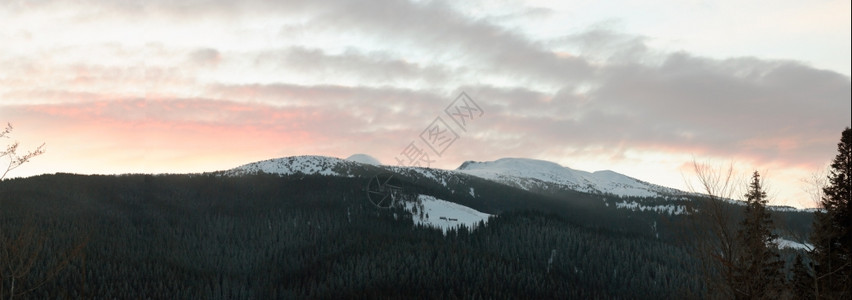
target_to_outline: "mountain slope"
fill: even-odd
[[[444,196],[421,196],[416,218],[402,209],[376,209],[360,189],[366,178],[342,176],[296,175],[269,175],[223,176],[219,174],[93,176],[64,174],[0,181],[0,229],[19,229],[32,214],[33,232],[47,234],[37,249],[39,258],[61,258],[78,241],[85,241],[84,258],[74,258],[67,269],[32,294],[32,298],[84,298],[125,299],[143,298],[216,299],[257,299],[442,298],[623,299],[689,298],[672,292],[703,290],[692,258],[675,245],[646,235],[628,234],[587,226],[588,222],[528,210],[542,196],[463,174],[457,177],[475,189],[473,194],[490,202],[511,201],[526,206],[488,220],[486,227],[453,229],[458,223],[474,224],[488,216],[453,204],[470,195],[470,188],[450,194],[442,185]],[[34,264],[35,279],[50,271],[51,264]],[[447,233],[417,225],[426,223],[445,229]],[[448,179],[448,187],[464,185]],[[644,227],[629,223],[626,228]]]
[[[375,159],[367,155],[357,154],[345,159],[321,156],[297,156],[272,159],[251,163],[232,169],[224,171],[224,175],[233,176],[260,173],[287,175],[293,174],[356,177],[368,177],[373,175],[364,173],[360,174],[359,170],[379,171],[383,170],[394,173],[413,175],[438,182],[446,186],[446,177],[451,176],[470,175],[531,191],[546,189],[550,185],[581,192],[597,194],[612,194],[620,196],[641,197],[651,197],[683,195],[683,191],[648,183],[610,170],[591,172],[576,170],[547,161],[519,158],[505,158],[487,162],[467,161],[455,170],[445,170],[411,167],[383,166]]]
[[[321,156],[299,156],[271,159],[248,164],[218,173],[227,176],[238,176],[262,173],[284,176],[301,175],[336,176],[370,180],[380,176],[391,177],[404,186],[407,193],[424,194],[453,202],[489,214],[495,214],[523,207],[548,211],[556,210],[561,214],[570,209],[564,205],[586,207],[611,206],[616,209],[639,211],[653,211],[670,215],[684,213],[688,202],[699,195],[653,184],[608,170],[592,172],[576,170],[547,161],[519,158],[506,158],[485,162],[466,161],[457,170],[449,170],[415,167],[374,165],[378,161],[367,155],[356,154],[347,159]],[[521,203],[499,193],[508,193],[517,199],[537,199]],[[798,210],[788,207],[769,207],[777,211]],[[731,204],[742,205],[742,201],[728,200]],[[626,198],[621,202],[608,196]],[[538,194],[533,198],[528,194]],[[506,186],[508,190],[497,186]]]
[[[247,164],[228,170],[221,172],[227,176],[237,176],[261,173],[284,175],[295,175],[293,174],[355,177],[359,170],[373,168],[374,166],[364,163],[355,161],[323,156],[294,156],[265,160]]]
[[[51,230],[41,253],[65,253],[72,241],[86,236],[85,273],[74,263],[39,292],[40,298],[200,298],[204,299],[311,298],[462,298],[623,299],[703,298],[710,295],[696,294],[677,295],[682,291],[704,291],[697,262],[682,246],[684,216],[665,211],[673,200],[701,204],[703,200],[687,196],[689,200],[624,198],[565,189],[549,193],[529,191],[458,171],[409,167],[377,166],[322,156],[299,156],[263,161],[212,174],[107,176],[59,174],[0,181],[0,228],[19,228],[30,215],[36,227]],[[783,247],[791,256],[802,247],[792,237],[807,235],[813,214],[794,211],[772,211],[783,223],[779,227],[794,230]],[[369,181],[385,177],[402,190],[397,207],[376,208],[365,191]],[[35,275],[47,273],[49,265],[38,264]],[[559,185],[527,177],[528,181],[543,185]]]
[[[456,171],[500,182],[528,190],[535,190],[543,188],[543,184],[553,184],[560,185],[569,189],[588,193],[607,194],[636,197],[651,197],[681,195],[685,192],[674,189],[652,184],[621,174],[607,170],[590,173],[561,166],[552,162],[531,159],[515,158],[503,158],[495,161],[485,162],[479,162],[469,161],[462,164]]]

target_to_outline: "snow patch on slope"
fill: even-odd
[[[412,212],[414,224],[423,225],[441,229],[445,234],[449,229],[456,228],[463,224],[469,229],[473,229],[477,227],[480,221],[487,222],[490,214],[480,212],[471,208],[451,202],[443,200],[427,195],[418,195],[416,202],[405,202],[405,210]]]
[[[775,241],[777,244],[779,249],[788,248],[790,248],[796,250],[805,250],[809,251],[809,250],[813,249],[813,245],[812,245],[808,243],[803,243],[789,240],[782,238],[778,237]]]
[[[353,176],[348,174],[341,174],[332,170],[336,168],[343,167],[354,162],[351,162],[342,160],[338,158],[319,156],[296,156],[292,157],[286,157],[266,160],[248,164],[226,171],[225,175],[235,176],[262,173],[285,175],[301,174],[310,175],[318,174],[328,176]]]
[[[593,173],[567,168],[552,162],[531,159],[515,158],[504,158],[489,162],[478,162],[468,161],[461,165],[457,171],[487,179],[501,182],[528,190],[533,190],[540,187],[540,182],[562,185],[574,190],[591,193],[607,193],[622,196],[649,197],[682,194],[677,190],[644,182],[628,176],[611,171],[598,171]]]
[[[824,212],[825,211],[819,208],[797,208],[789,206],[783,205],[768,205],[767,208],[768,209],[772,211],[785,212],[796,212],[813,213],[818,211],[822,211]],[[744,205],[746,203],[743,201],[737,201],[739,205],[740,204]]]
[[[615,203],[617,209],[628,209],[634,211],[653,211],[662,213],[666,213],[670,215],[675,215],[684,214],[686,211],[686,207],[683,205],[674,205],[670,204],[666,205],[643,205],[634,201],[629,202],[625,201],[626,202],[621,202]]]
[[[397,169],[408,170],[417,174],[425,178],[438,182],[443,182],[443,184],[446,188],[446,182],[440,174],[435,169],[431,169],[418,167],[397,167]]]

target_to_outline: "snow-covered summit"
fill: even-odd
[[[647,197],[681,195],[681,191],[648,183],[613,171],[605,171],[589,172],[568,168],[552,162],[525,158],[505,158],[487,162],[468,161],[462,164],[457,170],[451,171],[406,167],[383,166],[375,158],[362,154],[357,154],[345,159],[322,156],[297,156],[272,159],[251,163],[222,172],[226,175],[233,176],[260,173],[291,175],[295,174],[356,177],[374,173],[376,168],[432,179],[447,186],[446,177],[454,173],[462,173],[514,186],[528,190],[542,190],[551,187],[564,188],[591,193],[613,194],[623,196]]]
[[[348,171],[355,165],[360,163],[332,157],[320,156],[292,156],[272,159],[251,163],[226,171],[226,175],[236,176],[249,174],[262,173],[285,175],[301,174],[308,175],[345,176],[350,176]]]
[[[624,196],[648,197],[674,195],[681,194],[681,191],[644,182],[628,176],[607,170],[603,171],[589,172],[571,169],[549,161],[521,158],[503,158],[495,161],[479,162],[469,161],[462,164],[457,171],[483,178],[497,181],[529,190],[537,188],[541,183],[561,185],[579,191],[593,193],[606,193]]]
[[[382,165],[380,161],[374,157],[371,156],[366,154],[355,154],[350,156],[345,160],[366,164],[377,166],[378,166]]]

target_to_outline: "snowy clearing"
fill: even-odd
[[[796,250],[809,250],[813,249],[813,245],[812,245],[808,243],[803,243],[789,240],[782,238],[778,237],[775,241],[777,244],[779,249],[788,248],[790,248]]]
[[[490,214],[480,212],[471,208],[451,202],[442,200],[428,195],[418,195],[417,202],[407,202],[405,208],[413,214],[414,223],[418,225],[424,225],[436,228],[440,228],[446,234],[448,229],[455,228],[462,224],[471,229],[475,228],[480,221],[487,222]]]

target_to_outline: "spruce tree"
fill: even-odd
[[[744,218],[737,233],[737,241],[740,250],[735,259],[734,292],[737,299],[750,299],[773,298],[778,295],[782,280],[781,269],[783,265],[777,250],[777,235],[771,232],[774,226],[770,215],[766,208],[767,196],[762,186],[759,173],[755,171],[750,182],[748,191],[745,196],[747,201],[744,213]]]
[[[815,292],[817,297],[831,299],[852,299],[852,253],[852,218],[852,205],[849,200],[852,196],[852,141],[852,130],[846,128],[842,134],[841,140],[838,144],[838,153],[831,165],[828,186],[824,187],[824,195],[821,201],[822,211],[818,211],[815,216],[814,231],[810,241],[814,244],[814,249],[811,254],[815,264],[816,277]]]
[[[803,261],[801,255],[796,255],[796,257],[793,265],[791,282],[789,286],[791,295],[794,299],[813,299],[814,295],[813,284],[814,280],[809,270]]]

